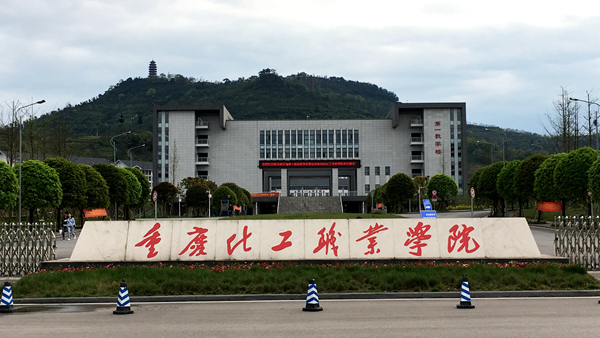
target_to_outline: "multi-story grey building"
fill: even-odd
[[[466,103],[396,103],[384,119],[338,120],[272,120],[236,121],[224,105],[206,106],[157,106],[154,111],[154,182],[158,183],[167,181],[176,184],[184,178],[194,176],[206,178],[217,183],[234,182],[252,193],[279,192],[285,196],[326,196],[330,195],[355,196],[354,200],[364,201],[364,197],[372,190],[385,183],[395,173],[404,173],[412,177],[443,173],[453,177],[459,188],[459,195],[467,190],[464,175],[467,162],[466,153]]]

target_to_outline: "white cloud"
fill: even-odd
[[[159,72],[184,75],[214,81],[255,75],[260,69],[272,67],[284,76],[303,71],[312,74],[344,77],[351,80],[371,82],[394,92],[404,101],[467,101],[467,121],[542,132],[539,122],[544,113],[552,110],[552,103],[560,86],[567,86],[575,96],[585,96],[585,91],[595,89],[600,97],[600,44],[596,44],[600,10],[600,3],[592,1],[502,1],[372,1],[344,0],[322,1],[234,0],[226,1],[194,0],[66,1],[34,1],[5,0],[0,8],[0,42],[3,52],[0,64],[0,101],[46,98],[46,109],[60,108],[68,102],[75,104],[102,93],[121,79],[147,75],[149,60],[157,61]]]

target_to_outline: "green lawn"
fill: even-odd
[[[308,281],[312,278],[316,279],[319,291],[327,293],[370,292],[459,291],[463,273],[468,276],[471,290],[481,291],[530,290],[579,290],[600,289],[600,282],[587,273],[586,269],[577,265],[553,263],[521,263],[513,262],[504,264],[494,263],[437,263],[427,262],[387,264],[364,263],[309,264],[279,263],[238,263],[210,266],[198,264],[135,266],[119,266],[55,269],[25,276],[13,285],[14,298],[44,297],[116,296],[121,279],[126,279],[131,296],[183,295],[250,294],[301,294],[306,292]]]

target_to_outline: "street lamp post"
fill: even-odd
[[[208,195],[208,201],[209,199],[208,206],[208,216],[210,219],[211,215],[211,195],[210,191],[207,191]]]
[[[131,134],[131,131],[128,131],[111,137],[110,142],[113,148],[113,154],[114,152],[113,159],[114,159],[113,164],[114,166],[116,163],[116,155],[117,149],[115,145],[114,138],[126,135]]]
[[[22,194],[22,169],[21,171],[22,163],[22,132],[23,126],[21,117],[19,119],[19,138],[20,136],[19,143],[19,192],[18,215],[18,223],[20,224],[21,220]],[[42,104],[46,102],[45,100],[42,100],[23,106],[19,108],[15,111],[15,116],[22,109],[38,104]]]
[[[113,165],[116,165],[116,155],[117,149],[115,145],[114,138],[126,135],[131,134],[131,131],[128,131],[111,137],[110,142],[113,148],[113,156],[114,162],[113,160]],[[117,207],[117,203],[115,200],[114,219],[117,220],[118,220],[118,212]]]
[[[138,148],[144,147],[147,145],[143,144],[141,145],[137,145],[139,146],[132,147],[127,150],[127,154],[130,158],[130,167],[132,167],[133,156],[132,155],[131,150]]]
[[[531,146],[539,147],[541,151],[542,150],[543,152],[543,147],[540,145],[532,143]]]
[[[504,135],[503,140],[501,145],[503,154],[503,169],[505,166],[505,147],[506,149],[505,143],[507,139],[507,134],[501,131],[494,130],[487,128],[485,128],[485,131],[489,131],[494,132],[501,133]],[[505,217],[506,217],[507,203],[506,199],[504,199],[504,208],[503,212]]]
[[[596,142],[597,158],[598,156],[599,151],[598,134],[598,111],[596,111],[595,116],[594,124],[596,129]],[[569,98],[570,101],[583,102],[588,104],[588,107],[593,104],[594,105],[598,106],[600,110],[600,104],[596,102],[578,99],[576,98]]]

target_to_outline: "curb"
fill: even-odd
[[[194,295],[172,296],[143,296],[131,297],[131,303],[141,303],[160,302],[164,303],[175,302],[202,302],[253,301],[303,301],[307,298],[305,294],[253,294],[251,295]],[[460,292],[399,292],[397,293],[329,293],[319,294],[320,300],[341,300],[408,299],[447,299],[460,297]],[[551,297],[600,297],[600,290],[560,290],[556,291],[487,291],[471,292],[471,298],[528,298]],[[14,299],[14,305],[31,304],[71,304],[76,303],[83,304],[116,303],[116,297],[67,297],[63,298],[28,298]]]

